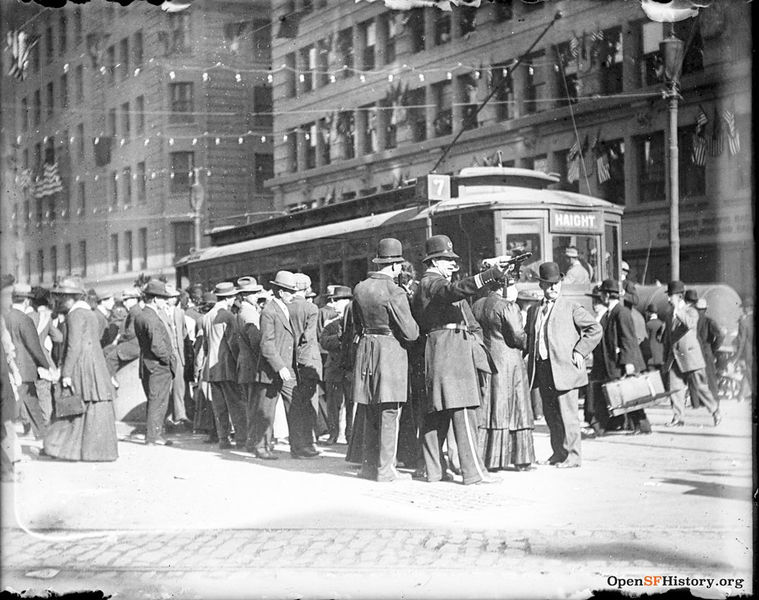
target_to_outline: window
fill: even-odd
[[[358,25],[363,44],[363,52],[361,69],[365,70],[371,70],[375,68],[376,27],[375,21],[371,20]]]
[[[349,159],[355,157],[355,117],[353,111],[343,111],[338,114],[337,129],[337,139],[336,143],[340,149],[337,154],[341,159]]]
[[[579,260],[582,267],[588,274],[592,282],[599,281],[600,269],[598,263],[598,253],[600,245],[600,235],[558,235],[554,234],[552,237],[552,244],[553,260],[559,264],[561,272],[566,273],[571,265],[568,257],[565,256],[565,249],[570,246],[574,246],[578,249]]]
[[[170,122],[175,123],[182,123],[191,122],[195,119],[192,114],[193,110],[193,82],[183,82],[179,83],[170,84],[171,111]]]
[[[665,200],[665,145],[663,132],[659,131],[646,135],[637,137],[636,141],[638,156],[640,191],[640,203]]]
[[[44,279],[44,251],[40,248],[37,253],[37,264],[38,280],[41,284]]]
[[[599,184],[599,196],[615,204],[624,205],[625,201],[624,141],[620,139],[598,142],[594,155],[596,163],[596,173]]]
[[[55,139],[51,136],[47,138],[44,150],[44,162],[51,164],[55,162],[56,158],[55,149]]]
[[[141,30],[134,34],[133,41],[132,51],[132,55],[133,63],[135,67],[141,67],[143,63],[143,57],[144,53],[143,48],[143,34]]]
[[[110,188],[111,206],[116,207],[118,204],[118,174],[115,170],[110,173]]]
[[[472,33],[476,30],[476,17],[477,9],[470,6],[461,6],[458,12],[460,23],[461,35],[466,35]]]
[[[83,24],[82,23],[82,12],[81,8],[77,7],[74,11],[74,44],[77,45],[82,41]]]
[[[64,73],[60,79],[60,90],[61,108],[68,108],[68,81],[67,74]]]
[[[148,269],[148,243],[147,228],[140,228],[138,232],[138,236],[140,255],[140,269]]]
[[[271,62],[271,28],[270,21],[263,19],[253,19],[253,61],[268,64]]]
[[[194,239],[193,226],[192,222],[173,222],[174,242],[174,259],[176,260],[191,253],[194,244]]]
[[[683,59],[682,70],[683,75],[703,70],[703,56],[704,46],[703,39],[700,32],[700,19],[690,18],[685,20],[673,23],[674,33],[677,37],[684,41],[690,40],[692,33],[692,39]]]
[[[130,138],[131,134],[130,109],[129,102],[121,104],[122,128],[121,133],[123,138]]]
[[[171,181],[170,190],[172,193],[189,192],[190,186],[192,182],[192,173],[194,165],[194,156],[193,152],[174,152],[170,154],[171,168]]]
[[[171,39],[172,41],[171,51],[175,53],[187,52],[191,49],[190,38],[190,14],[189,11],[172,13],[168,14],[172,35]]]
[[[76,135],[77,141],[77,153],[79,162],[83,163],[85,159],[85,148],[84,129],[83,122],[77,125]]]
[[[134,270],[133,269],[133,239],[131,231],[127,231],[124,235],[125,266],[127,272]]]
[[[110,250],[111,272],[114,273],[119,273],[119,245],[118,234],[111,234],[110,239]]]
[[[108,132],[109,136],[114,137],[117,135],[117,116],[115,107],[108,110]]]
[[[337,42],[337,53],[338,57],[336,67],[340,67],[344,66],[348,68],[343,69],[343,78],[347,78],[354,75],[353,69],[354,63],[354,53],[352,31],[351,27],[338,31]]]
[[[136,177],[137,185],[137,203],[144,203],[146,200],[146,172],[145,161],[137,163],[137,179]]]
[[[641,49],[642,55],[639,63],[641,70],[641,84],[644,86],[654,85],[661,81],[661,77],[663,74],[663,62],[660,50],[660,42],[664,39],[663,24],[656,22],[643,22],[641,25]]]
[[[520,270],[520,282],[537,281],[538,272],[537,268],[542,261],[542,238],[543,222],[539,220],[523,219],[504,219],[502,229],[505,233],[505,249],[509,253],[516,249],[532,253],[530,259]]]
[[[23,168],[27,170],[30,166],[29,159],[29,149],[25,148],[23,151]]]
[[[51,118],[53,114],[54,110],[54,105],[55,101],[54,94],[54,86],[53,82],[49,82],[46,87],[47,93],[47,110],[46,114],[47,118]]]
[[[409,11],[408,17],[406,22],[406,26],[411,45],[411,53],[417,53],[425,50],[425,30],[424,19],[425,9],[421,8],[414,8]]]
[[[145,117],[144,96],[141,95],[136,98],[135,104],[136,132],[139,135],[143,134],[145,129]]]
[[[623,69],[623,39],[621,26],[607,29],[602,32],[602,39],[596,41],[593,46],[592,51],[598,54],[598,58],[602,71],[602,87],[603,93],[607,94],[618,93],[622,91]]]
[[[129,38],[123,38],[120,42],[120,61],[119,66],[120,80],[123,81],[128,78],[129,70],[130,55],[129,52]]]
[[[316,166],[317,129],[315,123],[310,123],[302,126],[302,138],[305,144],[305,158],[306,162],[305,169],[311,169]]]
[[[116,46],[112,45],[107,48],[106,60],[107,78],[108,84],[111,85],[115,84],[116,52],[115,47]]]
[[[266,180],[273,178],[274,174],[274,163],[272,154],[260,154],[256,153],[254,157],[255,161],[255,167],[256,171],[255,176],[255,191],[259,194],[264,194],[268,192],[264,184]]]
[[[84,181],[79,181],[78,184],[77,210],[77,214],[81,216],[85,214],[86,210],[86,190]]]
[[[378,151],[378,110],[375,105],[370,104],[361,107],[360,114],[365,123],[364,147],[360,149],[362,154],[370,154]]]
[[[51,255],[50,259],[52,279],[54,281],[56,280],[58,273],[58,265],[57,246],[51,246]]]
[[[27,227],[31,224],[32,218],[30,202],[29,200],[25,200],[23,204],[24,212],[24,218],[25,226]]]
[[[386,25],[386,38],[385,49],[384,64],[390,64],[396,60],[396,44],[400,31],[400,19],[395,12],[390,12],[385,15]]]
[[[123,200],[125,205],[131,204],[132,192],[132,175],[130,167],[125,167],[122,171],[123,186],[122,190],[123,194]]]
[[[79,264],[81,273],[79,274],[83,277],[87,277],[87,245],[86,240],[79,241]]]
[[[545,53],[542,51],[533,54],[526,58],[525,64],[520,67],[526,70],[525,95],[525,112],[532,113],[542,110],[542,103],[536,101],[541,98],[540,90],[545,86],[545,81],[539,81],[536,75],[536,70],[532,65],[532,63],[540,64],[545,62]]]
[[[478,104],[477,97],[477,79],[471,74],[467,74],[458,77],[457,81],[459,92],[460,102],[463,104],[462,109],[462,120],[461,127],[464,129],[472,129],[478,127],[477,119],[473,117],[476,112]]]
[[[84,85],[83,66],[79,64],[76,68],[75,73],[76,99],[77,103],[82,103],[84,99]]]
[[[451,81],[444,81],[437,84],[433,85],[433,91],[436,107],[436,115],[433,123],[436,137],[447,135],[452,132],[452,90]]]
[[[302,67],[302,71],[299,77],[300,83],[300,91],[303,93],[307,93],[314,89],[315,83],[316,57],[316,49],[312,44],[300,50],[300,55]]]
[[[702,196],[706,193],[705,178],[705,172],[706,152],[708,145],[706,138],[696,138],[696,125],[678,128],[679,164],[679,188],[681,198],[692,196]],[[702,144],[703,157],[699,159],[699,152],[695,149]]]
[[[286,144],[286,163],[284,172],[293,172],[298,169],[297,154],[297,145],[298,143],[296,131],[288,131],[284,136],[284,140]]]
[[[42,144],[40,143],[36,143],[35,146],[35,169],[41,168],[42,164]]]
[[[435,36],[435,45],[441,45],[450,41],[451,37],[451,12],[440,11],[439,13],[435,12],[435,24],[434,28]]]
[[[65,12],[61,12],[59,16],[59,51],[60,55],[64,55],[67,51],[67,18]]]
[[[24,97],[21,102],[21,127],[23,132],[28,131],[29,127],[29,109],[28,102],[26,97]]]
[[[426,109],[423,107],[426,103],[424,87],[418,89],[410,90],[408,96],[408,104],[410,107],[407,113],[412,132],[412,141],[416,142],[425,140],[427,136],[426,129]]]
[[[295,54],[291,52],[286,55],[285,60],[286,69],[284,69],[285,85],[285,96],[289,98],[295,97],[297,92],[296,75],[295,71],[296,67]]]
[[[31,258],[31,254],[27,251],[24,258],[25,268],[26,280],[31,282],[32,273]]]
[[[69,276],[72,275],[72,246],[70,243],[66,243],[64,249],[64,264],[65,274]]]
[[[578,63],[577,56],[579,49],[577,37],[572,40],[564,42],[558,45],[558,54],[560,62],[560,68],[557,77],[559,78],[558,89],[561,100],[560,104],[564,106],[577,103],[580,92],[580,81],[578,77]]]
[[[52,27],[47,27],[45,33],[46,55],[46,59],[47,63],[53,62],[52,61],[55,53],[53,31]]]
[[[272,92],[271,87],[263,85],[254,87],[254,100],[253,104],[254,118],[254,125],[262,127],[271,127],[273,106],[272,99]]]

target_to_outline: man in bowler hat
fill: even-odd
[[[558,264],[546,261],[539,266],[539,284],[544,296],[540,304],[531,307],[528,312],[526,324],[528,365],[528,375],[531,388],[536,387],[540,390],[545,418],[550,432],[552,455],[542,463],[564,468],[580,467],[581,461],[581,438],[578,408],[578,389],[588,384],[585,360],[602,338],[602,329],[591,314],[578,303],[561,296],[562,278]]]
[[[665,358],[664,371],[669,373],[669,383],[670,399],[673,411],[673,419],[666,426],[684,426],[685,398],[686,385],[692,391],[712,415],[715,427],[722,421],[718,400],[713,396],[708,386],[705,370],[705,362],[697,336],[698,314],[697,310],[686,302],[684,284],[680,281],[670,281],[667,290],[668,301],[672,308],[666,319],[663,339],[665,350]]]
[[[427,482],[436,482],[447,478],[447,466],[443,458],[442,447],[452,423],[464,485],[491,481],[477,450],[478,409],[481,399],[479,372],[492,372],[488,356],[479,334],[479,326],[466,299],[495,280],[503,278],[507,270],[506,265],[496,265],[476,275],[452,282],[452,274],[458,271],[457,256],[449,236],[435,235],[426,240],[424,262],[427,268],[420,281],[413,299],[413,313],[426,339],[425,350],[426,393],[424,414],[421,434]]]
[[[389,482],[410,477],[397,471],[395,467],[399,426],[400,406],[407,401],[407,381],[408,360],[406,351],[402,344],[417,339],[420,330],[413,318],[405,291],[394,282],[400,271],[403,260],[401,242],[393,237],[379,240],[376,257],[372,261],[380,268],[354,287],[352,311],[354,330],[359,337],[354,366],[353,381],[353,401],[366,406],[363,443],[363,459],[359,476],[378,481]]]

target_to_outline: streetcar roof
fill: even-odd
[[[544,184],[556,183],[560,181],[559,177],[553,174],[547,174],[541,171],[530,169],[510,167],[485,166],[483,167],[468,167],[460,170],[458,176],[460,185],[465,185],[464,179],[469,178],[474,178],[491,177],[500,178],[505,181],[512,180],[533,180]]]

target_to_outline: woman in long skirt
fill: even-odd
[[[485,466],[490,470],[506,469],[511,463],[519,470],[528,470],[535,460],[533,441],[534,422],[526,369],[522,355],[526,340],[520,309],[516,303],[517,292],[514,279],[507,279],[505,292],[502,284],[495,284],[487,296],[476,301],[473,306],[473,311],[483,331],[484,343],[489,350],[497,371],[487,377],[484,386],[480,426],[480,448]]]
[[[85,408],[83,414],[66,417],[55,417],[44,440],[44,453],[51,457],[74,461],[113,461],[118,458],[117,439],[113,402],[115,392],[100,343],[98,319],[85,300],[86,294],[79,281],[73,278],[65,278],[53,291],[59,299],[59,310],[66,313],[63,353],[61,365],[61,387],[69,389],[84,400]]]

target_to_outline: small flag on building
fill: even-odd
[[[609,180],[611,178],[609,158],[609,155],[606,150],[605,145],[599,144],[597,148],[597,157],[596,161],[598,182],[602,184]]]
[[[705,136],[705,127],[709,120],[702,108],[696,118],[696,128],[691,141],[691,160],[695,165],[704,166],[706,162],[707,148],[708,145]]]
[[[567,153],[567,180],[571,183],[579,180],[580,171],[579,145],[577,139]]]
[[[31,187],[32,183],[31,170],[29,169],[23,169],[19,176],[18,183],[21,189],[25,190]]]
[[[41,178],[38,178],[33,194],[35,198],[42,198],[63,191],[62,181],[58,171],[58,165],[55,163],[45,163]]]
[[[710,156],[715,157],[721,155],[724,145],[724,134],[716,108],[715,106],[714,111],[713,127],[711,139],[709,141],[709,152]]]
[[[7,33],[6,46],[11,55],[10,64],[7,74],[19,80],[25,80],[31,51],[40,39],[36,36],[32,36],[22,31],[10,31]]]
[[[731,156],[737,155],[740,150],[740,140],[739,133],[735,125],[735,116],[733,112],[728,109],[724,109],[723,114],[723,118],[727,126],[728,148]]]

